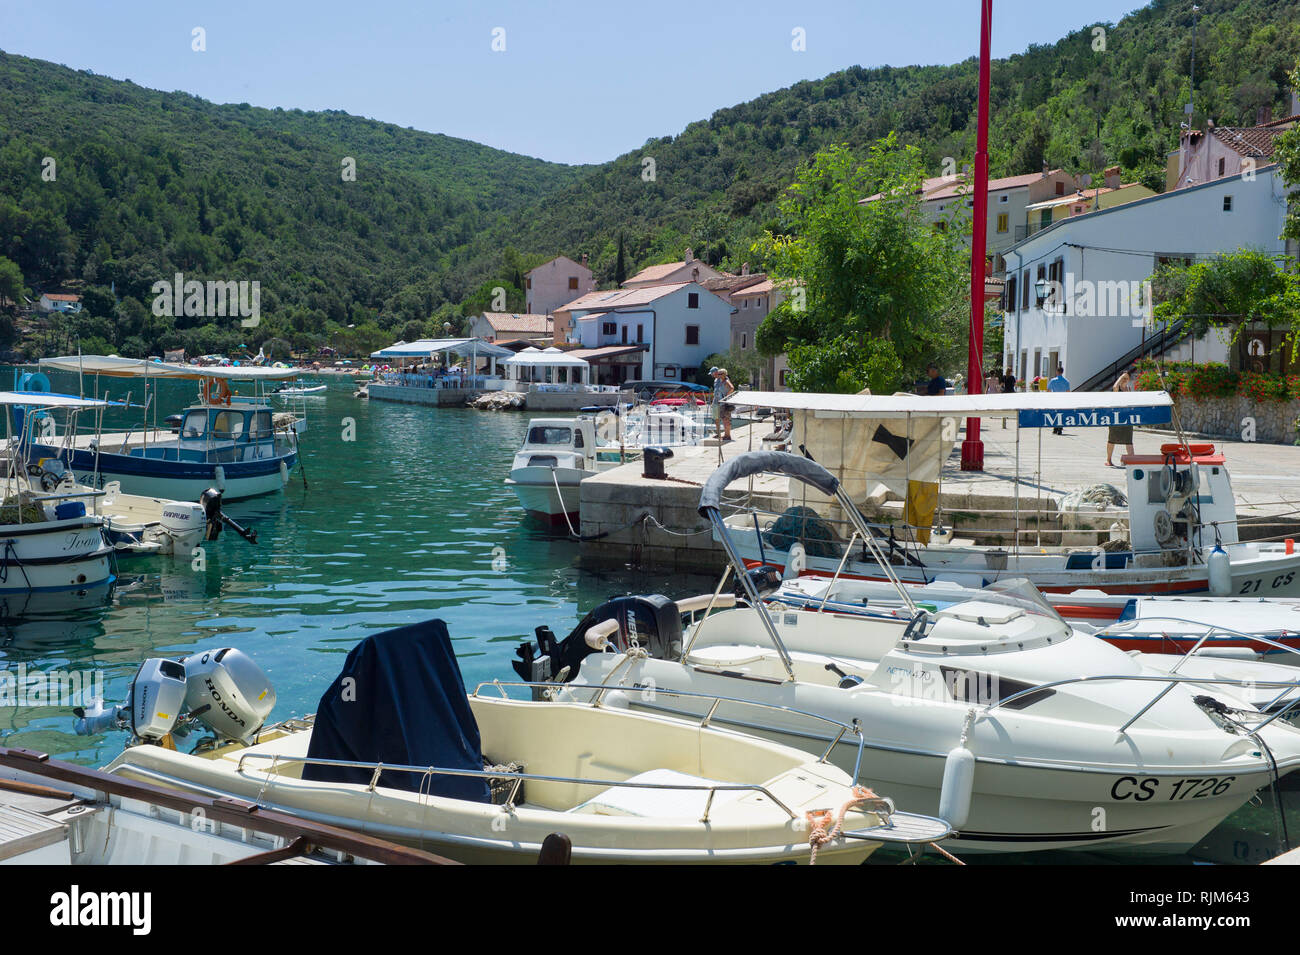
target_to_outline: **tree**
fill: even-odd
[[[0,255],[0,305],[17,305],[21,303],[25,292],[23,275],[18,265],[9,259]]]
[[[1300,185],[1300,123],[1279,137],[1276,147],[1276,156],[1280,164],[1284,182],[1290,186]],[[1282,238],[1287,239],[1300,240],[1300,203],[1293,198],[1288,206]],[[1300,93],[1300,64],[1289,75],[1290,85]]]
[[[1285,271],[1274,258],[1259,250],[1245,249],[1188,265],[1166,264],[1152,276],[1153,317],[1156,324],[1167,326],[1182,320],[1184,336],[1201,337],[1212,328],[1231,331],[1234,342],[1246,326],[1258,323],[1270,328],[1286,328],[1293,339],[1300,334],[1300,275]]]
[[[970,225],[959,216],[965,205],[957,201],[951,218],[941,223],[927,224],[917,195],[925,174],[919,149],[901,146],[892,132],[860,158],[844,145],[817,153],[779,202],[786,235],[766,234],[753,248],[765,256],[769,272],[786,296],[759,327],[758,346],[765,354],[787,353],[792,387],[805,391],[854,392],[865,386],[887,393],[919,376],[929,361],[944,358],[958,348],[963,304],[969,287],[964,237]]]
[[[627,273],[625,259],[624,236],[620,231],[618,242],[618,246],[615,270],[615,281],[620,287],[627,277]]]

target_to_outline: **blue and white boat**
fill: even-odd
[[[260,386],[266,381],[296,377],[297,370],[256,367],[199,367],[105,356],[75,356],[41,360],[42,367],[79,373],[83,394],[89,385],[95,394],[104,393],[100,377],[143,378],[144,422],[126,431],[105,432],[98,414],[92,427],[79,434],[75,423],[60,435],[50,419],[24,421],[20,434],[29,458],[60,460],[80,484],[100,489],[115,481],[125,494],[196,502],[207,488],[216,487],[227,501],[254,497],[283,489],[297,461],[299,420],[274,411]],[[198,401],[182,411],[178,428],[157,427],[156,379],[190,379],[199,385]],[[43,373],[25,374],[19,384],[19,391],[48,392],[51,384]],[[232,381],[253,381],[254,395],[232,394]],[[147,421],[152,409],[154,422]]]
[[[0,617],[8,618],[48,610],[64,610],[105,600],[114,579],[113,548],[105,537],[103,517],[88,512],[84,502],[73,495],[45,492],[30,480],[21,453],[10,456],[0,487]],[[0,391],[0,409],[22,409],[26,413],[49,408],[100,410],[105,404],[71,396],[47,395],[38,399],[34,395]],[[10,431],[10,447],[16,446]]]

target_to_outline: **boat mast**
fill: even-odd
[[[969,340],[967,394],[977,395],[983,393],[983,340],[987,221],[988,177],[988,129],[990,74],[990,41],[992,0],[981,0],[981,20],[979,94],[977,120],[977,144],[974,173],[974,216],[971,253],[971,310]],[[962,446],[961,471],[983,471],[984,449],[980,434],[980,418],[972,416],[967,419],[966,436]]]

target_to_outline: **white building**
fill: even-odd
[[[1109,376],[1132,362],[1149,334],[1149,277],[1164,261],[1194,261],[1247,247],[1278,254],[1286,250],[1281,238],[1287,203],[1286,190],[1275,164],[1256,169],[1252,176],[1224,178],[1057,221],[1006,251],[1005,325],[1003,367],[1012,367],[1022,380],[1052,375],[1061,363],[1072,386],[1079,389],[1093,376]],[[1226,361],[1228,348],[1212,334],[1208,339],[1183,344],[1178,358],[1200,361]],[[1061,291],[1059,307],[1054,308],[1053,286]]]
[[[691,380],[706,357],[726,351],[730,343],[732,304],[694,281],[593,293],[572,306],[572,339],[584,348],[576,354],[597,364],[596,379],[600,384],[612,384],[635,378],[648,379]],[[591,356],[591,349],[611,349],[607,354],[619,356],[619,361],[603,369],[598,362],[605,355]]]
[[[39,307],[43,310],[49,312],[80,312],[82,308],[80,296],[75,294],[53,293],[43,293],[39,300]]]
[[[596,286],[592,271],[587,265],[587,257],[584,253],[581,264],[565,256],[559,256],[525,273],[526,312],[534,314],[549,314],[559,307],[594,291]]]

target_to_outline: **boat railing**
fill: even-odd
[[[505,688],[524,688],[545,698],[554,699],[556,691],[564,690],[572,694],[591,693],[590,703],[594,707],[605,705],[605,697],[612,692],[632,690],[650,694],[697,700],[708,705],[708,709],[699,723],[699,729],[708,728],[715,718],[718,708],[725,703],[782,713],[808,719],[825,725],[835,732],[829,744],[818,758],[818,762],[829,763],[831,755],[847,735],[857,740],[857,750],[852,777],[854,785],[858,782],[865,745],[865,739],[858,720],[847,723],[825,715],[785,705],[715,694],[665,688],[657,685],[629,686],[622,684],[568,684],[494,680],[478,683],[472,695],[479,698],[485,689],[496,689],[503,698],[510,699]],[[681,719],[682,714],[674,710],[674,715]]]
[[[1264,644],[1275,649],[1300,656],[1300,650],[1258,633],[1252,633],[1214,624],[1209,624],[1171,616],[1137,618],[1130,621],[1122,621],[1109,625],[1097,634],[1103,640],[1112,633],[1138,630],[1140,624],[1155,630],[1172,623],[1191,628],[1195,631],[1204,630],[1191,648],[1183,654],[1171,669],[1171,673],[1175,672],[1211,639],[1221,637]],[[1137,719],[1172,689],[1172,685],[1163,690],[1133,719]],[[1270,710],[1289,694],[1289,689],[1285,689],[1264,707],[1265,711]]]
[[[700,822],[707,824],[714,799],[719,792],[753,792],[767,797],[793,820],[801,818],[764,785],[756,783],[656,783],[626,780],[607,780],[489,769],[473,770],[451,767],[421,766],[276,754],[248,752],[240,755],[236,771],[242,775],[246,759],[262,759],[272,761],[266,772],[273,775],[282,764],[299,765],[313,765],[370,770],[372,774],[365,791],[374,793],[384,772],[419,774],[424,777],[418,794],[424,795],[428,784],[434,775],[493,780],[509,780],[512,785],[503,808],[508,810],[514,806],[519,791],[526,782],[568,784],[593,787],[708,792],[708,797]]]
[[[999,708],[1069,685],[1100,682],[1143,682],[1167,684],[1158,694],[1117,729],[1122,734],[1174,688],[1179,685],[1283,688],[1283,692],[1275,700],[1280,700],[1292,691],[1300,690],[1300,679],[1291,681],[1269,680],[1242,680],[1217,677],[1183,676],[1174,675],[1172,671],[1168,674],[1125,674],[1085,675],[1037,684],[984,705],[981,715],[986,715]],[[1260,722],[1254,725],[1233,721],[1250,735],[1255,734],[1300,704],[1300,693],[1294,700],[1269,714]],[[1259,715],[1266,715],[1261,709]]]

